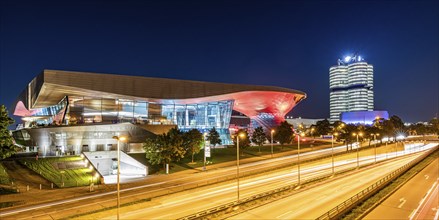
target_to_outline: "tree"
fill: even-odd
[[[396,141],[396,137],[398,136],[398,134],[405,132],[405,127],[403,122],[398,116],[394,115],[390,117],[389,121],[393,124],[394,129],[393,133]]]
[[[250,141],[249,139],[247,130],[243,129],[239,129],[235,135],[234,139],[233,137],[234,146],[237,147],[237,138],[239,138],[239,148],[241,149],[245,149],[249,147],[250,145]],[[243,134],[243,136],[237,137],[241,134]],[[243,154],[243,151],[241,151],[241,154]]]
[[[380,139],[380,135],[382,135],[379,128],[375,126],[366,126],[364,132],[365,130],[365,137],[368,137],[368,145],[370,148],[370,144],[372,140],[373,139],[375,138]]]
[[[191,154],[192,160],[192,164],[194,161],[194,154],[195,154],[199,153],[203,142],[203,136],[201,132],[200,132],[196,129],[192,129],[187,132],[183,133],[183,145],[187,153]]]
[[[221,144],[221,141],[219,133],[216,130],[214,126],[213,128],[209,130],[209,132],[207,136],[207,140],[209,141],[211,145],[216,146],[217,144]]]
[[[382,127],[383,135],[387,136],[388,138],[394,135],[395,133],[395,127],[393,123],[389,120],[383,120],[382,123]]]
[[[430,121],[431,127],[432,132],[437,134],[438,136],[439,134],[439,120],[438,118],[434,118]]]
[[[262,127],[257,127],[254,131],[251,138],[251,141],[256,144],[259,148],[259,153],[261,147],[266,140],[267,139],[264,131]]]
[[[291,143],[293,134],[293,126],[286,121],[284,121],[277,127],[276,132],[274,137],[276,141],[277,141],[282,145],[286,143]]]
[[[342,140],[346,145],[348,151],[349,149],[349,144],[353,144],[351,143],[357,138],[352,136],[353,133],[358,132],[358,127],[352,124],[348,124],[343,126],[342,127],[338,126],[339,128],[337,132],[339,132],[339,135],[337,136],[337,140]],[[351,151],[352,149],[352,145],[351,146]]]
[[[390,120],[396,130],[404,130],[404,124],[402,120],[398,116],[394,115],[392,116],[391,116],[389,120]]]
[[[14,123],[13,119],[9,117],[8,112],[5,106],[1,104],[0,109],[0,159],[4,159],[9,157],[16,153],[18,149],[15,145],[13,139],[10,134],[10,131],[8,130],[8,126]]]
[[[322,135],[326,135],[330,133],[331,131],[331,126],[330,122],[326,119],[319,121],[316,122],[315,129],[314,133],[319,136]]]
[[[181,132],[177,128],[173,128],[166,133],[167,134],[158,135],[153,139],[147,138],[145,142],[143,143],[143,147],[146,153],[146,157],[152,165],[163,164],[163,166],[169,164],[173,161],[179,161],[182,157],[183,159],[186,152],[183,146],[183,140]]]

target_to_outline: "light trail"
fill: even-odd
[[[166,189],[173,190],[171,189],[189,185],[203,183],[210,180],[214,180],[223,177],[230,176],[229,171],[231,170],[235,170],[235,167],[231,167],[220,170],[218,175],[190,182],[172,186],[163,187],[166,183],[168,185],[174,182],[180,181],[192,178],[192,176],[183,177],[170,181],[164,181],[141,186],[133,187],[121,190],[121,192],[125,192],[142,189],[155,186],[158,187],[162,186],[163,188],[155,189],[134,194],[135,195],[141,195],[150,194],[153,192],[157,192]],[[2,217],[28,211],[45,208],[58,205],[65,204],[107,196],[116,194],[116,190],[95,195],[86,196],[59,201],[52,202],[44,204],[32,205],[34,206],[20,208],[0,213],[0,217]],[[309,175],[300,175],[305,179],[315,178],[324,173],[327,168],[328,173],[331,167],[330,164],[324,164],[314,168],[302,169],[301,173]],[[287,184],[291,184],[293,179],[292,176],[297,176],[297,170],[289,173],[281,175],[277,177],[268,177],[267,181],[257,180],[256,183],[245,183],[243,182],[244,186],[248,186],[257,185],[257,183],[265,183],[268,181],[274,181],[284,178],[288,178],[286,185]],[[289,158],[297,158],[297,155],[292,155],[281,158],[267,159],[268,160],[242,165],[249,168],[244,172],[251,172],[259,169],[258,167],[254,168],[254,166],[269,163],[273,161],[284,161]],[[356,162],[356,159],[352,159],[348,160],[335,162],[335,167],[338,168],[352,164]],[[435,144],[429,144],[418,148],[417,152],[427,150],[437,145]],[[332,149],[324,149],[314,152],[301,153],[301,156],[305,154],[308,155],[312,155],[321,152],[330,152]],[[373,157],[367,156],[361,158],[361,162],[364,166],[364,161],[373,160]],[[80,207],[90,206],[90,203],[85,205],[81,205],[64,209],[65,210],[76,209]],[[98,204],[103,202],[116,200],[116,197],[98,202],[92,203],[91,204]],[[336,149],[344,151],[345,146],[340,146]],[[130,195],[128,196],[124,196],[121,198],[128,198],[134,195]],[[403,154],[403,155],[407,154],[406,149]],[[287,162],[291,164],[291,161]],[[397,156],[402,156],[401,154]]]

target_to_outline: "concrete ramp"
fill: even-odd
[[[116,183],[117,179],[117,151],[97,151],[93,152],[82,152],[85,156],[99,173],[103,177],[105,184],[111,184]],[[120,154],[120,176],[121,182],[128,182],[143,178],[148,175],[147,171],[147,167],[125,153],[121,151]]]

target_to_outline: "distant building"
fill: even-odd
[[[365,111],[373,111],[374,107],[373,78],[373,66],[369,64],[359,55],[347,56],[343,60],[339,60],[337,65],[330,67],[329,73],[330,91],[330,121],[333,122],[339,120],[342,112]]]
[[[341,113],[341,121],[347,124],[355,124],[372,125],[377,118],[382,118],[387,120],[389,119],[389,115],[387,111],[356,111],[354,112],[345,112]]]
[[[325,120],[323,119],[314,119],[300,118],[302,117],[295,118],[287,116],[285,119],[289,124],[293,125],[294,128],[297,128],[300,124],[305,127],[307,128],[311,126],[311,125],[315,125],[318,121]]]

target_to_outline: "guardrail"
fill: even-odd
[[[265,192],[241,199],[239,203],[236,201],[228,203],[208,209],[177,219],[180,220],[185,220],[198,219],[223,211],[231,210],[235,207],[242,205],[255,200],[260,199],[274,195],[280,193],[295,189],[298,185],[294,184],[278,188]],[[434,148],[416,159],[406,164],[402,167],[385,177],[381,179],[373,185],[355,195],[338,206],[332,209],[323,215],[321,216],[332,216],[336,213],[339,213],[348,207],[368,193],[372,193],[378,190],[378,186],[389,182],[404,170],[404,172],[417,163],[422,160],[437,148]],[[313,178],[306,179],[301,183],[304,184],[312,182],[332,176],[332,174],[328,174]],[[350,168],[336,172],[336,174],[344,173],[350,170],[353,170],[357,168]],[[332,217],[326,218],[319,218],[317,219],[333,219]]]
[[[436,147],[423,154],[423,155],[410,162],[399,168],[383,178],[373,184],[335,207],[317,218],[315,219],[319,220],[334,219],[338,219],[350,210],[350,209],[371,196],[372,195],[379,190],[385,187],[387,184],[395,179],[412,167],[427,157],[431,153],[435,151],[438,147]]]
[[[297,183],[292,185],[290,185],[278,188],[251,196],[246,198],[241,199],[239,203],[236,201],[228,203],[218,206],[205,210],[198,212],[197,213],[180,218],[177,220],[186,220],[197,219],[223,211],[231,209],[240,205],[243,205],[249,202],[267,197],[280,193],[285,192],[296,189],[298,187]],[[327,178],[332,176],[332,172],[331,174],[323,175],[318,177],[305,179],[302,183],[302,185],[312,182]],[[336,172],[335,174],[345,173],[351,170],[355,170],[357,168],[349,168],[344,170]]]

